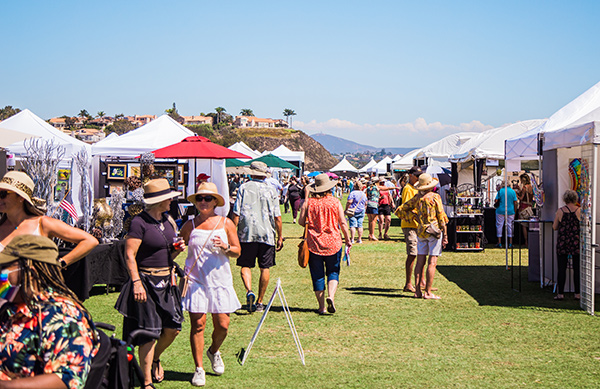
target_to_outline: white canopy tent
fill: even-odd
[[[373,166],[367,169],[368,172],[376,172],[376,174],[384,174],[388,172],[388,165],[392,163],[392,159],[387,156]]]
[[[422,148],[415,154],[414,159],[420,160],[424,160],[424,164],[428,165],[431,164],[432,160],[436,160],[439,162],[448,163],[448,158],[457,151],[465,143],[472,138],[479,135],[481,133],[473,132],[461,132],[459,133],[451,134]]]
[[[73,156],[82,150],[86,150],[89,158],[91,158],[91,146],[66,134],[52,126],[29,110],[25,109],[15,115],[0,122],[0,127],[29,134],[33,137],[39,137],[45,140],[50,140],[66,149],[64,159],[59,165],[60,168],[71,169],[71,190],[73,203],[79,214],[82,214],[80,198],[81,188],[81,178],[75,166],[72,166],[72,160]],[[25,140],[7,146],[7,149],[19,157],[26,155],[25,143],[29,140]]]
[[[92,155],[96,155],[118,157],[128,157],[133,158],[147,152],[151,151],[177,143],[187,137],[196,135],[190,130],[189,130],[165,114],[145,125],[124,134],[116,138],[106,139],[93,145],[92,148]]]
[[[364,173],[368,171],[368,169],[376,165],[377,163],[372,157],[371,160],[365,165],[361,168],[359,170],[360,173]]]
[[[337,164],[337,165],[330,169],[330,172],[347,172],[358,173],[358,169],[353,166],[347,161],[345,157]]]
[[[392,170],[394,171],[398,170],[400,171],[405,170],[409,170],[413,165],[414,167],[414,157],[422,150],[420,149],[416,149],[407,153],[401,158],[397,160],[392,163]]]
[[[460,146],[448,159],[452,162],[466,162],[475,159],[489,159],[504,160],[504,142],[508,139],[521,135],[543,124],[546,120],[531,120],[523,121],[506,125],[485,131],[473,137]]]
[[[236,151],[251,157],[250,159],[254,159],[260,157],[262,154],[255,150],[253,150],[243,142],[237,142],[229,147],[227,147],[231,150]],[[248,161],[248,159],[239,159],[243,161]]]
[[[545,133],[559,130],[576,125],[600,119],[600,82],[599,82],[555,113],[545,122],[537,127],[519,136],[506,140],[505,145],[505,160],[529,160],[538,159],[538,154],[540,141]]]
[[[288,148],[283,144],[271,151],[265,151],[262,155],[272,154],[278,157],[299,167],[301,172],[303,170],[305,158],[305,151],[293,151]]]
[[[398,154],[393,158],[392,157],[392,161],[395,162],[401,159],[402,157],[402,155]]]

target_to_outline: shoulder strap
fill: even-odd
[[[198,265],[198,261],[203,252],[203,251],[215,230],[216,230],[216,228],[220,223],[220,219],[215,225],[211,231],[209,235],[202,246],[195,261],[194,265]],[[188,273],[187,272],[186,277],[189,273],[189,270]],[[191,272],[191,267],[190,270]]]

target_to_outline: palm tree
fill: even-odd
[[[216,107],[215,110],[217,114],[217,124],[219,124],[221,120],[221,114],[227,111],[226,110],[226,109],[222,107]]]
[[[245,116],[255,116],[252,109],[249,109],[245,108],[247,109],[243,109],[240,111],[240,115]]]
[[[293,116],[297,115],[294,110],[285,108],[287,109],[284,109],[283,114],[286,118],[288,123],[288,127],[291,128],[292,128],[292,116]]]
[[[101,119],[105,116],[105,112],[103,111],[98,111],[97,113],[97,117]]]

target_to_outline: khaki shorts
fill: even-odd
[[[402,228],[403,233],[405,238],[406,248],[407,255],[412,255],[416,256],[418,253],[418,245],[417,228]]]

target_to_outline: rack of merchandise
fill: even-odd
[[[483,196],[458,196],[454,197],[454,211],[448,226],[448,249],[458,251],[483,251],[485,246],[484,230],[483,203]]]

